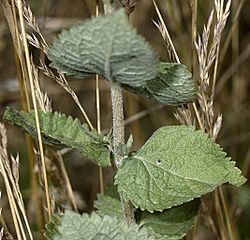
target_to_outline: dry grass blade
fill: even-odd
[[[125,10],[128,15],[129,16],[134,10],[137,3],[135,2],[137,1],[131,0],[120,0],[121,5],[123,6]]]
[[[41,136],[41,132],[39,120],[38,115],[38,109],[35,95],[34,82],[32,73],[32,69],[29,52],[28,45],[26,37],[26,32],[24,24],[23,13],[23,8],[21,0],[20,0],[16,3],[18,3],[18,11],[20,20],[22,37],[24,49],[26,64],[30,86],[31,93],[35,114],[35,119],[38,137],[38,140],[41,157],[43,172],[44,182],[45,188],[46,202],[48,211],[48,215],[50,218],[51,214],[51,210],[49,193],[47,177],[46,170],[44,154],[43,145]]]
[[[163,19],[155,0],[152,0],[154,5],[154,7],[159,18],[160,22],[158,25],[156,22],[154,22],[161,34],[166,44],[169,55],[169,59],[171,62],[175,62],[180,63],[180,60],[176,51],[172,40],[169,33],[166,25]],[[195,124],[195,120],[191,119],[192,113],[191,109],[189,104],[185,110],[184,107],[179,107],[175,115],[178,119],[177,120],[183,119],[182,123],[185,123],[189,125],[194,124]],[[192,104],[195,114],[195,115],[199,124],[200,128],[202,128],[202,124],[199,113],[195,104],[195,103]]]
[[[165,44],[166,48],[168,52],[168,57],[170,62],[174,62],[176,61],[175,56],[175,52],[169,40],[169,36],[164,29],[166,29],[166,28],[162,22],[157,23],[157,22],[153,20],[154,25],[156,26],[161,34]]]
[[[218,135],[222,125],[222,114],[219,114],[217,118],[214,123],[213,131],[212,136],[214,140],[216,139]]]
[[[205,225],[209,228],[207,229],[211,229],[211,230],[216,237],[216,239],[219,239],[219,234],[217,230],[215,221],[214,220],[212,211],[211,207],[209,207],[211,203],[211,195],[207,195],[202,197],[201,206],[202,211],[201,212],[202,218],[205,219]]]
[[[99,76],[97,73],[96,75],[95,81],[96,85],[96,104],[96,112],[97,126],[97,130],[98,134],[101,134],[101,123],[100,106],[101,106],[100,101],[100,95],[99,80],[100,82]],[[103,170],[101,166],[98,166],[99,183],[100,189],[100,193],[104,193],[104,185]],[[95,15],[97,16],[99,15],[98,0],[96,2],[96,10]]]
[[[42,71],[45,76],[55,79],[57,83],[67,91],[71,96],[79,108],[81,112],[86,120],[90,128],[92,129],[94,128],[86,113],[81,104],[77,95],[76,94],[69,85],[64,74],[58,73],[58,76],[55,75],[47,66],[42,59],[41,61],[40,59],[40,65],[38,68]]]
[[[233,24],[231,28],[227,38],[224,44],[223,43],[223,47],[220,55],[220,59],[223,60],[225,56],[227,51],[230,44],[230,42],[235,31],[237,27],[237,24],[236,24],[238,20],[242,9],[244,4],[247,1],[245,0],[241,0],[239,3],[238,7],[234,16],[233,17],[233,21],[232,19]]]
[[[29,34],[26,33],[26,35],[25,39],[32,45],[40,50],[47,56],[48,49],[48,45],[42,34],[38,24],[29,6],[26,1],[22,1],[22,5],[21,5],[23,17],[25,18],[27,23],[35,33]],[[57,77],[46,65],[42,59],[41,62],[41,66],[39,67],[43,72],[45,75],[56,80],[59,85],[65,89],[71,96],[79,108],[91,129],[93,129],[93,126],[90,121],[76,94],[71,88],[68,83],[64,75],[60,73],[59,72]],[[18,0],[15,0],[15,3],[17,7],[18,5]]]
[[[198,36],[197,40],[194,44],[198,58],[198,69],[194,68],[194,70],[199,71],[197,84],[198,86],[198,94],[197,92],[198,103],[193,105],[194,112],[200,128],[209,133],[211,138],[216,139],[222,125],[222,116],[220,113],[217,117],[214,112],[214,97],[217,74],[217,70],[219,58],[220,44],[221,36],[226,24],[226,22],[230,12],[231,2],[230,0],[225,4],[223,0],[214,0],[214,6],[215,6],[210,15],[206,27],[205,25],[201,36]],[[219,217],[221,227],[220,232],[221,236],[225,236],[228,235],[231,240],[233,236],[229,218],[222,191],[218,191],[222,200],[222,206],[219,200],[216,205],[216,209]],[[153,1],[156,11],[160,20],[159,24],[154,23],[158,28],[163,38],[166,43],[169,54],[169,59],[172,60],[172,52],[174,53],[175,61],[179,62],[178,58],[167,29],[164,23],[154,0]],[[193,113],[189,107],[185,108],[183,107],[178,109],[175,115],[176,119],[180,121],[182,124],[189,125],[194,125],[195,121],[193,117]],[[207,223],[215,234],[217,232],[213,218],[207,213]],[[223,207],[227,226],[224,225],[223,216],[221,206]],[[191,5],[194,12],[197,3],[192,1]],[[192,23],[192,29],[196,32],[196,27]],[[209,32],[213,31],[212,40]],[[198,18],[193,12],[193,18]],[[226,229],[228,230],[228,234],[225,233]],[[212,79],[210,76],[212,69]],[[194,41],[194,37],[192,34],[192,38]],[[215,25],[212,24],[215,20]],[[193,75],[196,76],[196,71]],[[216,199],[219,199],[216,194]],[[196,61],[192,60],[194,64]],[[211,206],[206,207],[210,208]]]
[[[196,124],[194,119],[192,115],[192,112],[188,109],[185,108],[185,107],[181,107],[177,109],[176,113],[174,113],[175,118],[181,123],[184,125],[189,126],[195,126],[195,124]]]
[[[23,54],[23,48],[21,42],[22,38],[19,32],[19,28],[14,0],[11,0],[9,4],[8,0],[3,0],[2,4],[9,27],[11,30],[12,40],[13,38],[13,44],[15,48],[15,59],[17,71],[17,75],[19,80],[20,88],[20,93],[22,105],[22,109],[25,111],[30,111],[30,105],[29,92],[28,85],[26,81],[28,77],[27,78],[27,73],[26,66]],[[34,163],[33,150],[33,146],[31,137],[25,135],[26,142],[28,150],[28,155],[30,171],[33,198],[37,209],[40,209],[40,199],[38,193],[38,189],[36,176],[33,170]],[[42,212],[38,210],[36,216],[36,221],[40,230],[44,229],[43,228],[43,221]]]
[[[213,72],[212,91],[212,95],[211,93],[212,98],[214,96],[216,80],[217,78],[217,70],[219,61],[220,41],[222,32],[226,24],[226,22],[230,12],[231,2],[231,0],[228,0],[224,10],[224,0],[215,0],[215,7],[217,18],[217,23],[214,32],[214,39],[213,44],[215,49],[216,47],[216,56],[214,68]],[[213,49],[212,47],[211,50]]]
[[[22,239],[22,237],[18,219],[20,219],[20,216],[18,217],[19,214],[17,208],[16,203],[15,203],[13,194],[8,177],[8,176],[4,167],[3,162],[7,160],[6,157],[7,152],[6,147],[7,149],[7,143],[6,132],[5,128],[3,124],[0,124],[1,143],[0,150],[0,171],[3,177],[6,188],[6,190],[9,202],[10,208],[15,229],[17,236],[18,239]]]
[[[0,171],[3,176],[5,184],[8,197],[14,223],[18,239],[26,239],[25,228],[27,229],[30,239],[34,239],[33,238],[31,231],[26,214],[25,208],[21,192],[19,186],[19,158],[11,157],[12,165],[10,162],[8,156],[7,149],[7,145],[6,130],[3,124],[0,124],[1,143],[0,148]],[[24,223],[24,225],[22,221],[21,216],[18,209],[20,209]]]
[[[0,240],[2,240],[4,236],[3,233],[4,235],[4,231],[3,227],[0,231]]]
[[[59,204],[65,209],[69,209],[73,210],[77,212],[77,207],[72,189],[64,164],[61,154],[51,149],[48,149],[46,156],[47,170],[52,183],[52,186],[51,186],[53,194],[54,201]]]
[[[4,218],[2,214],[2,207],[0,207],[0,229],[1,227],[0,234],[0,240],[2,239],[5,240],[3,239],[8,240],[14,240],[13,236],[11,235],[5,222]],[[1,201],[2,194],[0,191],[0,199]]]
[[[60,202],[68,209],[72,209],[77,212],[77,207],[75,201],[71,185],[64,165],[63,160],[60,154],[52,150],[48,151],[45,157],[46,159],[46,169],[50,178],[52,181],[52,187],[54,190],[53,198],[55,198],[55,201]],[[32,70],[34,77],[34,83],[36,98],[38,102],[40,109],[44,112],[52,112],[51,102],[46,92],[45,95],[41,90],[38,78],[38,70],[35,66],[31,57]],[[43,188],[45,186],[42,184]]]
[[[210,29],[212,28],[213,14],[213,10],[210,15],[207,26],[205,26],[203,32],[202,37],[199,36],[197,41],[195,44],[197,51],[200,75],[200,78],[198,82],[198,100],[201,111],[200,112],[203,125],[205,130],[209,133],[211,138],[216,139],[220,130],[222,123],[222,115],[219,115],[215,120],[214,107],[214,102],[215,88],[217,76],[217,71],[219,58],[220,44],[221,36],[226,24],[227,19],[229,15],[231,4],[231,0],[227,1],[225,8],[223,0],[215,0],[214,3],[215,6],[216,20],[214,28],[212,42],[211,46],[209,46],[210,34]],[[215,191],[215,207],[218,218],[219,228],[220,234],[222,238],[226,239],[226,235],[230,239],[234,239],[232,229],[228,212],[226,204],[223,193],[220,188],[219,191]],[[213,76],[211,80],[210,76],[210,70],[213,65]],[[222,207],[223,208],[226,221],[226,227],[223,219]],[[222,200],[222,205],[219,199],[219,195]]]
[[[153,3],[158,16],[160,21],[160,25],[158,24],[159,27],[158,28],[160,31],[162,35],[163,37],[164,35],[164,39],[170,47],[171,51],[172,51],[175,58],[175,61],[178,63],[180,63],[180,60],[176,51],[173,43],[168,30],[166,24],[165,24],[161,14],[157,5],[155,1],[156,0],[152,0]]]
[[[202,111],[201,112],[201,117],[203,129],[208,132],[210,131],[211,127],[211,120],[210,116],[213,117],[213,113],[211,110],[209,111],[209,88],[210,82],[209,71],[215,59],[216,55],[216,51],[217,45],[213,44],[209,51],[209,46],[210,30],[213,20],[213,15],[214,17],[213,11],[212,11],[209,17],[207,25],[205,26],[204,27],[203,31],[202,36],[198,36],[197,42],[195,42],[195,45],[197,53],[198,58],[199,70],[199,76],[200,76],[197,82],[198,84],[198,95],[197,93],[199,105]],[[210,104],[210,109],[211,109],[211,102]],[[208,113],[212,114],[212,116],[208,114]]]
[[[24,0],[22,2],[22,10],[23,16],[26,20],[28,24],[35,33],[39,36],[39,41],[38,39],[33,33],[31,37],[29,34],[29,39],[32,39],[31,42],[35,39],[35,43],[36,41],[39,45],[39,48],[46,54],[48,50],[48,45],[43,36],[40,29],[35,17],[34,16],[28,3]],[[15,0],[16,7],[18,4],[19,0]]]
[[[40,87],[39,81],[38,78],[38,70],[35,66],[32,57],[31,58],[31,63],[33,76],[34,82],[34,86],[36,98],[38,102],[39,106],[39,107],[42,111],[46,113],[47,112],[52,112],[51,101],[48,97],[47,93],[43,93]]]
[[[213,10],[211,13],[207,24],[204,28],[202,36],[198,36],[198,40],[195,44],[197,52],[199,66],[199,70],[198,91],[198,100],[202,115],[201,116],[203,125],[205,130],[209,133],[212,138],[214,138],[213,133],[218,134],[218,121],[216,124],[213,107],[214,103],[214,98],[217,68],[219,52],[219,47],[220,43],[221,35],[226,23],[229,13],[231,1],[228,1],[226,6],[223,10],[223,1],[215,1],[215,9],[217,17],[211,46],[209,46],[210,35],[210,31],[214,17]],[[213,74],[213,80],[210,79],[210,70],[214,63]]]

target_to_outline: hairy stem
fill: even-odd
[[[123,107],[122,90],[119,84],[120,83],[113,81],[115,82],[111,82],[111,87],[110,85],[111,91],[112,110],[112,114],[113,120],[112,118],[113,124],[113,142],[115,161],[116,167],[118,168],[122,165],[123,161],[123,147],[125,142],[124,121]]]
[[[122,91],[121,87],[119,83],[115,81],[111,81],[110,83],[111,95],[112,106],[113,136],[113,147],[115,164],[117,169],[123,164],[123,159],[124,154],[123,151],[125,143],[125,126],[124,121],[123,106]],[[129,202],[125,202],[123,197],[121,193],[120,195],[121,203],[122,203],[123,215],[124,217],[127,221],[129,223],[135,222],[134,217],[134,212],[132,204]]]

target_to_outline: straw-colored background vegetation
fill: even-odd
[[[199,94],[197,104],[198,118],[192,105],[179,109],[176,120],[177,107],[167,107],[124,91],[124,98],[127,136],[132,133],[134,137],[134,149],[138,148],[159,126],[173,124],[179,124],[179,120],[188,124],[190,112],[193,116],[190,120],[195,119],[197,128],[203,128],[224,148],[242,170],[244,175],[249,179],[250,151],[250,83],[249,75],[250,61],[250,0],[232,0],[228,18],[226,12],[222,12],[220,21],[216,22],[215,2],[224,4],[224,10],[228,1],[196,0],[156,0],[157,4],[176,50],[179,60],[193,72]],[[73,24],[90,17],[96,14],[96,2],[92,0],[28,0],[34,16],[28,14],[31,18],[26,21],[26,33],[30,35],[27,40],[35,45],[38,40],[37,46],[29,45],[33,66],[31,70],[36,73],[35,66],[43,66],[41,70],[37,71],[37,76],[42,92],[47,93],[52,103],[53,110],[77,117],[84,123],[84,117],[70,94],[65,91],[66,86],[61,87],[55,79],[46,77],[44,73],[49,63],[43,51],[43,37],[49,45],[59,32]],[[240,191],[229,187],[224,187],[216,193],[210,194],[204,198],[200,216],[197,220],[194,231],[187,236],[188,239],[250,239],[250,192],[249,185],[247,182]],[[8,105],[18,109],[24,108],[25,97],[20,90],[20,79],[28,74],[21,71],[27,67],[25,61],[21,62],[17,51],[23,51],[22,45],[18,50],[14,48],[13,41],[8,23],[11,18],[7,5],[16,1],[1,0],[2,5],[0,9],[0,118]],[[12,126],[6,126],[8,139],[8,153],[16,156],[19,152],[20,185],[30,225],[36,239],[42,238],[38,231],[46,220],[46,201],[44,197],[43,181],[39,176],[34,187],[34,177],[31,173],[31,167],[29,150],[33,150],[27,142],[23,133]],[[65,150],[62,154],[73,191],[76,204],[79,211],[89,212],[93,211],[93,203],[100,188],[98,173],[98,168],[93,164],[75,152]],[[135,9],[130,15],[130,21],[145,38],[160,56],[163,61],[177,61],[165,35],[164,25],[160,24],[160,31],[153,22],[159,25],[159,17],[151,0],[138,0]],[[66,176],[61,167],[57,165],[58,161],[47,160],[47,170],[53,204],[60,205],[62,209],[74,207],[72,200],[65,189]],[[96,87],[94,78],[82,79],[67,78],[69,84],[78,97],[81,104],[93,125],[97,125],[96,108]],[[210,69],[202,75],[194,42],[198,35],[202,36],[203,28],[207,24],[210,14],[214,8],[214,19],[211,23],[211,31],[207,46],[208,50],[218,41],[213,54],[215,58]],[[100,126],[102,131],[107,132],[111,126],[111,111],[109,86],[104,80],[100,78]],[[0,227],[4,229],[4,239],[12,233],[15,237],[15,230],[9,205],[3,178],[1,176],[0,181],[2,194],[1,201],[2,214],[0,220]],[[105,184],[112,181],[112,175],[110,169],[103,169]],[[51,149],[45,148],[45,156],[58,158]],[[33,168],[39,172],[40,168],[35,154]],[[218,29],[214,31],[225,19],[226,25],[222,32]],[[37,33],[34,28],[34,17],[40,29]],[[204,45],[204,41],[196,47],[201,50]],[[38,194],[41,205],[37,204],[36,194]],[[19,16],[13,26],[19,26]],[[216,119],[222,113],[222,121]],[[202,52],[198,51],[198,55],[202,57]],[[40,65],[40,58],[45,65]],[[38,105],[47,106],[45,102]],[[21,37],[21,29],[17,34]],[[206,79],[207,72],[210,79]],[[15,39],[14,45],[18,46]],[[35,37],[31,39],[33,32]],[[36,188],[37,193],[32,192]]]

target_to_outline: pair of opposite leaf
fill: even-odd
[[[191,74],[184,65],[180,64],[159,62],[158,57],[142,37],[138,35],[128,22],[124,12],[121,10],[105,16],[95,17],[81,24],[72,27],[67,31],[63,31],[51,47],[49,51],[49,57],[52,62],[51,66],[57,68],[60,72],[77,77],[83,77],[93,74],[99,74],[109,81],[117,81],[126,89],[132,92],[165,104],[175,105],[192,101],[195,96],[195,88]]]
[[[203,131],[196,131],[192,128],[184,126],[168,126],[158,129],[138,151],[125,159],[124,163],[115,176],[115,182],[118,186],[118,191],[123,193],[124,197],[132,202],[135,207],[152,212],[164,210],[191,200],[213,190],[224,183],[228,182],[239,187],[246,179],[240,175],[240,170],[235,167],[235,162],[231,161],[216,143],[214,143]],[[95,131],[90,132],[86,126],[80,124],[79,120],[74,120],[70,117],[56,113],[43,113],[41,112],[39,116],[43,139],[45,143],[57,146],[67,146],[76,149],[89,158],[93,160],[98,164],[104,166],[110,165],[110,140],[106,137],[98,135]],[[10,123],[19,126],[29,133],[36,138],[36,130],[34,113],[19,112],[9,108],[5,112],[4,119]]]
[[[99,195],[95,205],[98,210],[96,213],[92,211],[91,215],[85,214],[81,215],[73,212],[67,211],[64,213],[63,217],[57,216],[53,216],[51,222],[46,225],[46,230],[45,235],[47,240],[64,240],[68,239],[77,240],[79,239],[84,240],[97,239],[128,240],[178,240],[183,238],[193,225],[194,217],[196,216],[199,206],[199,200],[184,204],[181,206],[167,210],[162,213],[157,213],[151,214],[147,212],[141,212],[137,209],[137,224],[133,223],[129,225],[126,222],[121,213],[121,204],[118,199],[112,197],[107,195]]]

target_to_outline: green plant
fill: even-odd
[[[44,143],[58,146],[66,146],[76,149],[99,165],[104,166],[113,166],[116,173],[114,183],[117,187],[118,194],[99,195],[96,204],[98,214],[85,215],[81,216],[75,213],[67,212],[47,227],[49,239],[181,239],[193,225],[193,221],[199,207],[199,202],[196,198],[214,190],[218,186],[228,182],[233,185],[238,186],[244,183],[245,179],[234,165],[218,145],[203,132],[184,126],[168,126],[158,129],[146,143],[136,153],[131,153],[132,137],[125,144],[124,133],[123,107],[121,87],[123,87],[135,93],[162,103],[174,105],[191,102],[195,96],[195,88],[191,76],[186,67],[180,64],[166,63],[160,63],[157,56],[144,40],[135,31],[129,24],[123,11],[118,11],[107,15],[94,18],[70,29],[62,33],[49,50],[49,56],[53,67],[57,68],[60,72],[78,77],[84,77],[91,74],[99,74],[109,81],[112,101],[113,125],[112,133],[107,136],[101,136],[94,130],[90,131],[85,125],[81,125],[79,121],[57,113],[39,113],[39,120]],[[5,113],[5,120],[22,128],[30,133],[33,137],[37,137],[35,117],[34,113],[19,112],[9,108]]]

